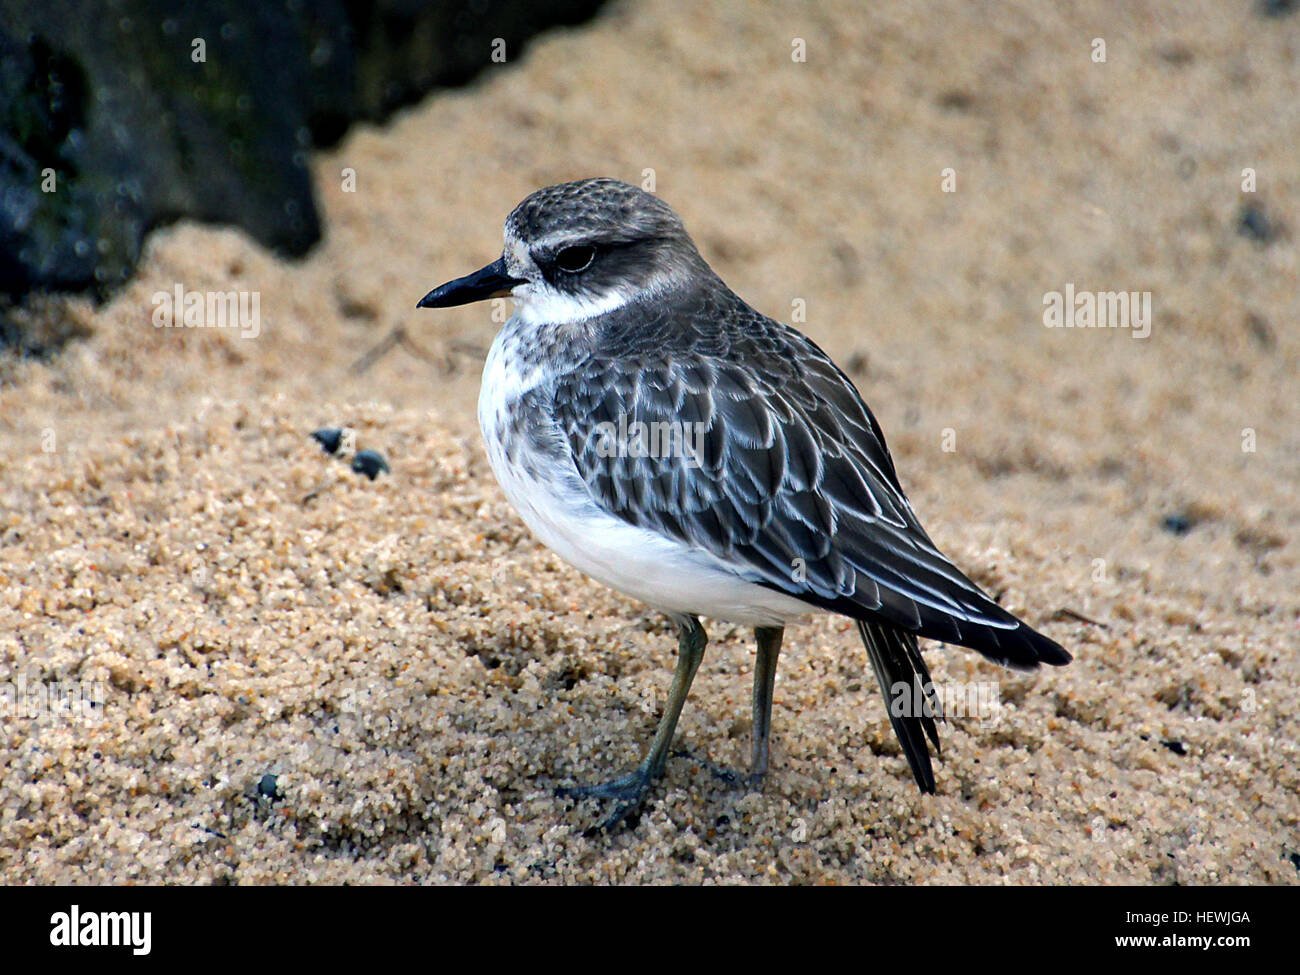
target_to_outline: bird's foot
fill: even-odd
[[[615,800],[614,810],[596,825],[586,830],[586,835],[590,836],[600,832],[608,832],[622,824],[633,825],[645,801],[646,796],[656,776],[642,768],[629,774],[605,783],[561,788],[557,790],[557,795],[563,798],[578,799],[593,798]]]

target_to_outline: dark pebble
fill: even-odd
[[[1262,205],[1256,202],[1250,202],[1243,206],[1239,215],[1238,232],[1249,239],[1261,244],[1269,244],[1278,237],[1278,229],[1267,215]]]
[[[1258,7],[1261,16],[1279,18],[1293,13],[1300,5],[1296,0],[1260,0]]]
[[[366,475],[372,482],[380,472],[388,473],[390,469],[384,457],[374,450],[362,450],[357,452],[352,462],[352,470],[357,473]]]
[[[323,428],[313,432],[311,436],[320,443],[323,450],[328,454],[332,455],[337,452],[342,441],[343,431],[338,428]]]

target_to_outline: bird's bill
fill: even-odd
[[[507,296],[515,285],[523,283],[523,279],[514,278],[507,274],[503,257],[473,273],[438,286],[423,297],[416,306],[420,308],[442,308],[462,305],[490,298]]]

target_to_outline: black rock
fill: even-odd
[[[580,23],[595,13],[603,0],[554,0],[544,5],[517,0],[375,0],[296,0],[290,3],[248,3],[243,0],[116,0],[107,4],[90,0],[6,0],[0,7],[0,298],[19,299],[31,292],[88,292],[101,299],[130,277],[148,231],[181,218],[233,224],[281,255],[302,256],[322,233],[307,162],[310,148],[337,142],[354,119],[378,120],[437,86],[464,84],[481,71],[505,67],[492,59],[494,39],[504,40],[505,65],[519,59],[525,39],[548,26]]]
[[[314,40],[345,39],[348,23],[340,4],[274,5],[208,0],[178,6],[165,0],[122,0],[107,10],[91,2],[54,3],[9,0],[0,27],[0,116],[4,121],[3,161],[0,165],[0,291],[17,298],[29,291],[89,291],[102,298],[131,275],[147,231],[182,217],[237,224],[265,246],[294,257],[303,254],[321,236],[306,154],[312,142],[308,121],[315,82],[341,96],[345,87],[338,79],[314,78],[310,57]]]

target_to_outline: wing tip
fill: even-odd
[[[1042,663],[1058,667],[1067,665],[1073,661],[1073,655],[1060,644],[1021,621],[1019,626],[1023,629],[1026,640],[1025,646],[1035,654],[1036,658],[1032,669],[1037,669],[1038,664]]]
[[[954,640],[936,634],[933,638],[967,647],[976,651],[998,664],[1023,672],[1038,670],[1041,664],[1058,667],[1071,663],[1074,656],[1060,644],[1011,614],[1006,612],[1007,619],[1017,624],[1013,629],[1005,629],[983,626],[969,627]]]

